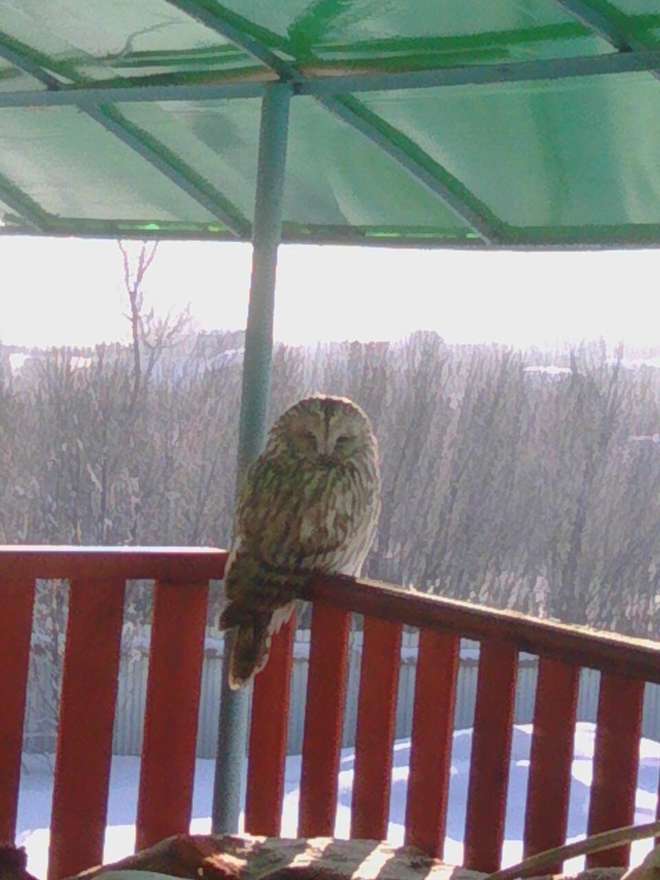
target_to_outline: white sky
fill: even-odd
[[[552,347],[559,343],[602,337],[612,345],[622,341],[633,347],[660,346],[660,250],[570,253],[492,253],[285,246],[280,251],[276,305],[276,338],[297,343],[336,339],[397,339],[417,329],[434,329],[449,342],[498,342],[515,346],[538,345]],[[116,242],[108,241],[0,237],[1,294],[0,342],[18,345],[86,345],[128,338],[121,257]],[[146,301],[159,311],[180,310],[189,302],[198,327],[212,329],[237,329],[245,325],[250,272],[250,248],[246,245],[217,243],[162,243],[144,284]]]

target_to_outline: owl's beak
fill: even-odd
[[[327,454],[322,454],[318,456],[318,461],[321,466],[329,468],[335,466],[336,462],[334,456]]]

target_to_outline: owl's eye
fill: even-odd
[[[351,439],[352,438],[348,435],[342,435],[336,438],[336,446],[345,446]]]
[[[315,445],[316,443],[316,435],[311,431],[306,430],[302,432],[302,436],[307,443]]]

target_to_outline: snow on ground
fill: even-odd
[[[18,843],[26,847],[28,854],[28,870],[42,879],[46,875],[53,762],[49,757],[28,755],[24,761],[19,804]],[[104,857],[104,862],[113,861],[133,852],[135,837],[135,820],[140,762],[138,757],[115,756],[113,760]],[[514,729],[503,864],[513,864],[522,858],[522,839],[532,725],[516,725]],[[461,865],[472,730],[461,730],[454,732],[445,861]],[[595,725],[581,721],[576,727],[568,831],[569,841],[585,836],[591,782]],[[640,764],[636,800],[636,823],[649,822],[655,820],[660,762],[660,743],[643,738],[640,747]],[[392,778],[390,820],[388,839],[397,845],[403,842],[410,739],[395,742]],[[213,783],[213,761],[199,759],[196,764],[191,832],[209,833]],[[301,757],[288,756],[286,767],[282,836],[296,837]],[[335,831],[337,837],[348,837],[355,751],[346,748],[342,752],[339,777],[339,802]],[[633,846],[633,863],[637,864],[650,849],[650,842],[643,841]],[[581,858],[565,864],[566,871],[581,868]]]

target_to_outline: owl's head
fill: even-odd
[[[271,436],[278,446],[284,445],[289,453],[303,461],[312,462],[323,467],[337,466],[360,454],[376,455],[376,441],[368,418],[362,409],[347,398],[322,395],[316,395],[300,401],[288,409],[277,421],[271,430]]]

